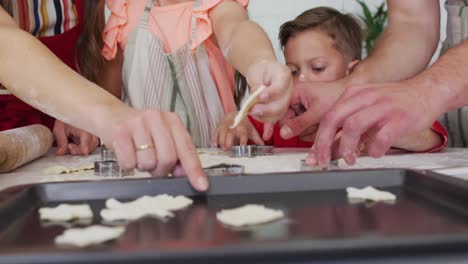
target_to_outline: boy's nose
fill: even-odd
[[[306,74],[301,73],[298,78],[299,81],[302,82],[308,81],[307,80],[307,79],[305,75]]]

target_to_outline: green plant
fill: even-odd
[[[371,54],[375,44],[380,35],[383,31],[386,25],[388,16],[388,12],[386,6],[385,1],[380,5],[379,5],[377,9],[374,13],[370,11],[370,9],[366,3],[362,0],[356,0],[360,5],[364,14],[359,16],[359,17],[364,23],[366,27],[366,32],[364,41],[365,43],[365,48],[368,55]]]

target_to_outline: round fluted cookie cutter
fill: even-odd
[[[224,163],[216,165],[210,167],[204,168],[204,172],[205,172],[207,176],[233,176],[242,175],[244,172],[245,167],[240,165],[232,164],[227,164]]]
[[[101,161],[109,161],[113,160],[113,161],[117,160],[115,153],[110,149],[109,149],[104,146],[102,147],[100,152],[101,156]]]
[[[231,157],[253,157],[260,156],[273,155],[274,153],[274,147],[272,146],[249,145],[243,145],[241,146],[232,146],[231,149]]]
[[[239,146],[232,146],[231,149],[231,157],[254,157],[255,155],[255,146],[253,145],[243,145]]]
[[[119,166],[117,161],[113,160],[107,160],[105,161],[95,161],[94,164],[94,173],[96,176],[107,177],[121,177],[130,176],[134,174],[134,170],[133,169],[129,170],[125,170],[123,169]]]

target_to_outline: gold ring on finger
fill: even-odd
[[[144,144],[142,145],[141,145],[136,148],[138,150],[136,151],[141,151],[151,149],[155,148],[154,147],[154,145],[150,144]]]

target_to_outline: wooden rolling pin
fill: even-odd
[[[42,125],[33,125],[0,132],[0,173],[9,172],[29,162],[42,156],[48,152],[52,145],[53,141],[53,137],[51,131],[46,127]]]

